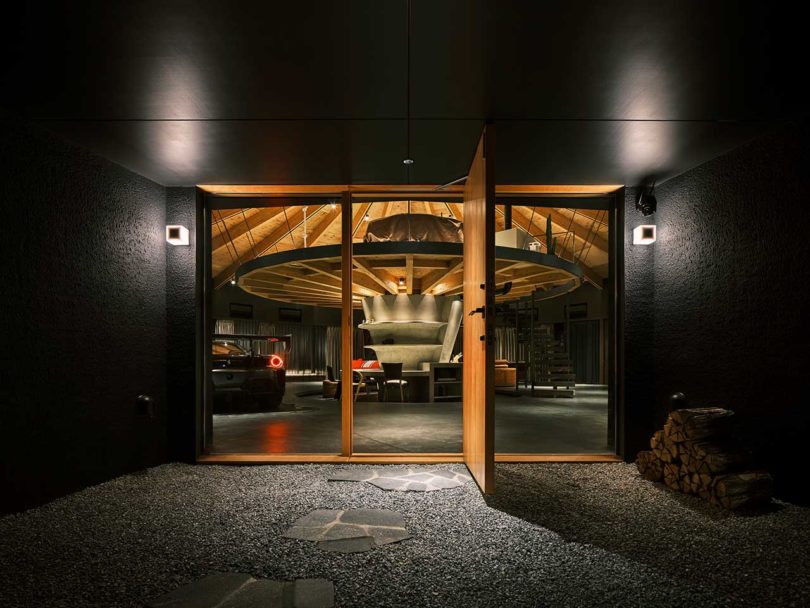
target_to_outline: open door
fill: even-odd
[[[483,493],[494,492],[494,335],[495,279],[494,275],[495,257],[495,190],[493,164],[494,128],[488,124],[483,132],[470,168],[464,192],[464,247],[463,298],[465,314],[463,336],[463,444],[464,460]]]

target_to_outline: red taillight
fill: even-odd
[[[276,354],[269,356],[268,367],[275,369],[281,369],[284,365],[284,361],[282,357]]]

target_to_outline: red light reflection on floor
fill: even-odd
[[[264,429],[264,434],[263,451],[270,453],[283,453],[289,450],[290,423],[283,421],[270,421]]]

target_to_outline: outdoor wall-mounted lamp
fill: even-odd
[[[189,245],[189,232],[187,228],[181,225],[166,225],[166,241],[170,244],[176,246],[185,246]]]
[[[656,240],[656,225],[640,225],[633,229],[633,245],[648,245],[654,243]]]

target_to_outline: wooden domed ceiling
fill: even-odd
[[[295,205],[272,207],[218,210],[212,211],[212,274],[215,287],[220,287],[232,279],[239,266],[263,255],[318,245],[340,244],[340,205],[318,204],[305,206]],[[553,234],[557,239],[557,256],[580,265],[585,280],[600,288],[608,273],[608,211],[579,209],[522,206],[512,205],[513,226],[523,229],[545,244],[547,218],[551,217]],[[463,221],[463,204],[428,201],[392,201],[353,204],[353,242],[363,242],[368,220],[407,212],[451,216]],[[504,205],[497,205],[496,230],[504,229]]]

